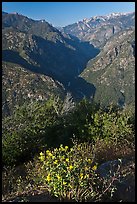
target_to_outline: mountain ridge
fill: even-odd
[[[3,25],[2,34],[2,49],[2,58],[3,62],[7,62],[24,68],[28,71],[30,71],[36,74],[43,74],[48,77],[62,84],[63,88],[67,91],[73,93],[75,98],[83,97],[76,88],[74,94],[73,87],[67,85],[71,83],[69,81],[73,81],[77,78],[75,85],[78,89],[82,86],[87,87],[89,90],[91,86],[90,94],[93,95],[95,90],[92,85],[88,83],[83,79],[79,79],[79,75],[82,71],[86,65],[86,63],[90,58],[95,57],[99,50],[93,46],[86,42],[80,42],[78,38],[69,36],[64,37],[61,32],[54,28],[48,23],[39,21],[35,21],[24,16],[19,14],[5,14],[4,12],[2,20]],[[8,78],[6,82],[3,83],[7,83],[7,87],[9,90],[8,83]],[[5,97],[9,97],[8,95],[4,93]],[[10,71],[11,69],[8,63],[9,69]],[[3,64],[3,71],[5,68]],[[84,92],[87,92],[86,88]],[[13,95],[10,92],[9,95]],[[12,76],[17,77],[13,74]],[[4,105],[6,103],[3,101]],[[7,100],[4,96],[5,100]]]
[[[81,76],[89,82],[91,82],[96,86],[96,91],[95,100],[100,101],[105,104],[114,102],[119,105],[122,106],[133,104],[134,107],[135,99],[135,29],[128,29],[118,33],[110,38],[105,45],[102,50],[95,59],[91,59],[88,63],[86,69],[82,72]]]
[[[104,32],[109,32],[108,38],[100,50],[94,46],[88,41],[84,41],[73,35],[61,32],[45,21],[41,20],[34,20],[19,14],[8,14],[4,13],[2,21],[3,23],[2,35],[3,41],[3,47],[2,58],[4,62],[10,63],[23,68],[36,74],[44,74],[47,79],[52,79],[56,82],[49,85],[50,88],[59,82],[62,86],[60,91],[59,87],[58,92],[70,92],[75,100],[79,100],[86,96],[89,99],[93,99],[94,97],[100,100],[99,96],[100,90],[105,91],[97,82],[100,77],[99,70],[102,74],[105,74],[106,65],[100,59],[100,55],[106,63],[108,67],[112,66],[112,73],[116,72],[115,68],[111,65],[121,50],[120,46],[124,43],[121,37],[117,38],[123,34],[123,39],[129,40],[124,36],[128,36],[128,32],[132,32],[134,25],[134,13],[122,14],[112,14],[108,16],[112,20],[116,19],[116,20],[108,23]],[[112,23],[116,23],[119,18],[123,18],[118,22],[118,25],[123,22],[121,29],[115,33],[116,25],[112,27]],[[131,57],[135,56],[135,43],[134,39],[131,46],[133,56],[128,53],[127,59]],[[102,25],[103,20],[96,22],[99,17],[94,17],[94,26]],[[124,94],[119,91],[124,89],[120,88],[117,93],[117,87],[114,93],[119,95]],[[102,30],[98,29],[97,32],[100,33],[97,37],[102,36]],[[134,60],[132,60],[131,64],[132,70],[134,67]],[[113,79],[113,76],[107,74],[107,78]],[[111,88],[103,95],[107,97],[107,92],[110,93]],[[115,66],[121,66],[119,60]],[[124,25],[125,22],[129,22],[125,29]],[[122,52],[126,52],[128,45],[126,47]],[[133,85],[131,89],[134,93]],[[10,65],[8,70],[11,70]],[[118,78],[119,80],[119,75],[116,74]],[[96,66],[93,65],[95,61]],[[118,85],[114,84],[116,88]],[[85,18],[84,21],[88,21]],[[112,28],[113,32],[110,32]],[[102,68],[100,66],[102,62]],[[126,97],[122,95],[123,98]]]
[[[86,18],[82,20],[77,22],[78,23],[71,24],[62,28],[61,31],[64,33],[70,34],[75,36],[79,38],[79,39],[83,41],[87,41],[94,45],[95,47],[102,48],[105,44],[109,38],[120,31],[130,27],[134,27],[135,25],[135,12],[129,12],[127,13],[112,13],[108,15],[94,16],[88,19]]]

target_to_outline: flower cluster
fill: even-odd
[[[82,200],[86,200],[88,198],[87,193],[90,197],[91,195],[91,191],[89,187],[92,183],[95,178],[95,171],[97,167],[97,164],[93,165],[93,161],[92,154],[91,152],[87,152],[86,146],[82,144],[80,144],[74,147],[70,148],[67,146],[63,147],[62,143],[59,148],[55,148],[53,151],[47,150],[45,154],[41,152],[39,157],[41,164],[41,170],[39,175],[43,180],[44,184],[48,187],[49,191],[53,193],[56,196],[60,198],[66,198],[66,197],[70,198],[70,197],[78,201]],[[81,195],[77,193],[81,191]]]

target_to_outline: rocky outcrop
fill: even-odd
[[[118,160],[108,161],[102,164],[98,167],[97,172],[101,178],[107,179],[109,180],[110,178],[111,185],[115,186],[116,189],[114,193],[113,194],[112,198],[108,199],[108,201],[123,202],[135,202],[135,163],[133,160],[121,159],[122,160]],[[114,178],[114,181],[111,180]]]

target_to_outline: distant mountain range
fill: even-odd
[[[135,15],[134,13],[122,14],[113,14],[106,16],[96,16],[59,29],[55,28],[44,20],[34,20],[17,13],[9,14],[5,12],[2,12],[2,55],[3,65],[2,63],[3,75],[2,83],[3,89],[2,95],[3,107],[3,116],[10,114],[13,112],[15,105],[20,105],[27,101],[29,102],[46,100],[52,95],[57,95],[63,98],[69,91],[74,99],[75,100],[79,100],[85,97],[90,99],[103,100],[104,103],[114,100],[115,103],[123,104],[134,102],[134,82],[135,48],[134,31]],[[110,87],[106,85],[110,83]],[[113,84],[112,80],[116,81]],[[115,95],[113,92],[115,88]],[[112,92],[113,97],[110,96]]]
[[[131,27],[135,27],[135,13],[133,12],[131,13],[114,13],[104,16],[95,16],[88,19],[86,18],[81,21],[79,21],[76,23],[66,26],[61,29],[60,30],[65,33],[67,33],[73,35],[77,37],[83,41],[87,41],[94,45],[95,46],[100,48],[103,47],[109,38],[120,31]]]
[[[60,29],[64,34],[70,34],[79,38],[81,41],[88,42],[99,48],[101,52],[93,59],[89,60],[86,67],[80,76],[86,80],[94,85],[96,89],[96,93],[94,98],[97,102],[101,102],[104,106],[105,105],[112,103],[122,106],[131,104],[135,104],[135,12],[128,13],[112,13],[108,15],[102,16],[95,16],[88,19],[86,18],[81,21],[64,27]]]

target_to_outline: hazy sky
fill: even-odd
[[[50,23],[54,26],[65,26],[76,22],[83,19],[84,18],[89,18],[93,16],[109,14],[113,12],[131,12],[135,11],[135,2],[2,2],[2,10],[9,13],[16,12],[17,12],[28,17],[33,19],[36,20],[44,19]]]

